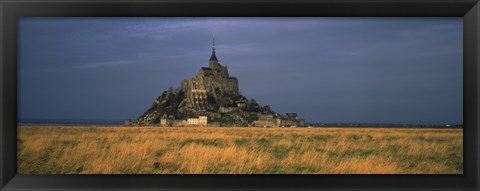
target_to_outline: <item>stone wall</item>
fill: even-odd
[[[259,127],[272,127],[276,126],[276,124],[272,114],[269,114],[265,115],[261,114],[262,115],[258,115],[258,120],[254,121],[253,124],[254,126]]]

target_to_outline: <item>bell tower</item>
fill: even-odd
[[[209,60],[209,69],[210,67],[213,71],[214,68],[215,70],[218,64],[218,60],[215,54],[215,39],[213,38],[212,50],[212,54]]]

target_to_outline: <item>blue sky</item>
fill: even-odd
[[[253,98],[263,105],[269,104],[274,111],[281,113],[296,112],[308,122],[416,123],[462,123],[463,95],[463,23],[461,18],[23,18],[19,21],[18,108],[18,118],[69,119],[134,119],[143,113],[162,92],[170,87],[180,87],[181,80],[195,76],[201,67],[207,66],[211,51],[212,36],[215,36],[217,57],[220,63],[228,65],[230,75],[238,77],[240,90],[247,98]]]

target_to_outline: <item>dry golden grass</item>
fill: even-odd
[[[203,128],[133,127],[43,127],[21,126],[18,130],[17,147],[18,173],[25,174],[201,174],[314,174],[463,174],[463,129],[368,128],[236,128]]]

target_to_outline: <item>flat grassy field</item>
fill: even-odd
[[[181,128],[157,127],[47,127],[19,126],[18,131],[17,144],[18,174],[205,174],[361,174],[463,174],[463,129],[393,128],[253,128],[185,127]]]

